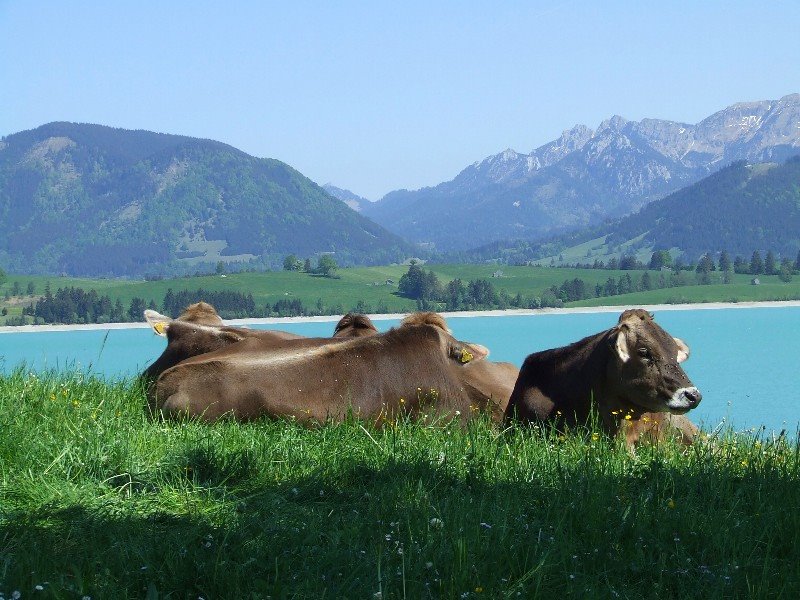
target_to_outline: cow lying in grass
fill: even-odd
[[[690,443],[699,430],[682,414],[697,406],[703,395],[689,380],[679,363],[688,358],[689,349],[682,341],[667,334],[645,310],[635,309],[623,312],[614,328],[586,338],[568,346],[531,354],[525,360],[505,412],[505,421],[548,422],[574,427],[588,423],[593,403],[599,413],[601,426],[610,435],[622,434],[630,447],[645,437],[658,439],[677,434],[683,442]]]
[[[469,380],[477,378],[475,370],[462,380],[461,373],[468,365],[482,361],[489,353],[483,346],[456,340],[447,330],[440,315],[413,316],[386,333],[335,341],[315,346],[306,339],[288,340],[278,348],[264,346],[255,338],[187,359],[164,371],[157,380],[155,394],[157,409],[166,417],[186,415],[212,421],[224,416],[247,420],[263,416],[288,417],[309,421],[340,420],[349,414],[379,423],[403,415],[455,415],[464,420],[473,412],[492,408],[486,396]]]

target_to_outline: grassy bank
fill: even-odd
[[[299,299],[312,310],[320,299],[330,314],[342,313],[356,308],[361,301],[369,312],[408,312],[416,309],[416,301],[398,295],[397,283],[408,268],[404,266],[340,269],[335,279],[320,277],[298,272],[276,272],[202,276],[158,281],[141,281],[10,275],[0,287],[0,309],[5,309],[9,318],[21,316],[22,307],[33,302],[49,283],[53,291],[65,287],[77,287],[109,296],[114,303],[118,298],[126,309],[134,297],[154,302],[160,307],[169,288],[174,291],[203,289],[214,292],[229,291],[252,295],[259,308],[287,299]],[[519,293],[526,298],[539,297],[551,286],[559,286],[566,280],[583,279],[590,291],[610,278],[618,279],[627,274],[637,282],[644,271],[631,271],[512,266],[482,265],[426,265],[425,270],[432,270],[443,284],[457,278],[465,282],[477,279],[488,279],[497,292],[504,291],[513,296]],[[760,276],[761,286],[750,285],[751,275],[733,275],[731,284],[695,285],[669,288],[570,302],[565,306],[596,306],[603,305],[782,300],[800,299],[800,276],[788,283],[781,282],[776,275]],[[5,294],[11,291],[15,281],[23,291],[32,282],[35,292],[33,297],[25,295],[4,300]],[[695,282],[695,273],[686,273],[688,282]],[[711,281],[719,281],[719,273],[714,273]],[[491,277],[498,270],[502,271],[502,277]],[[650,271],[651,278],[657,277],[656,272]],[[0,325],[6,321],[0,317]]]
[[[686,450],[670,446],[640,450],[634,457],[598,434],[555,436],[533,431],[498,432],[497,427],[478,421],[465,430],[444,424],[428,427],[405,423],[378,431],[355,422],[306,429],[287,422],[223,423],[211,426],[151,422],[144,417],[142,393],[130,384],[110,384],[78,376],[34,376],[18,372],[0,380],[0,592],[48,597],[337,598],[623,597],[796,597],[800,590],[800,460],[797,445],[754,438],[728,438]]]

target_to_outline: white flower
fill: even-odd
[[[373,594],[373,599],[376,600],[381,600],[382,598],[382,592],[380,591],[377,592]]]
[[[431,518],[429,523],[431,528],[438,529],[442,529],[444,525],[443,521],[441,519],[434,517],[435,518]]]

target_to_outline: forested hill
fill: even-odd
[[[96,276],[165,275],[191,271],[219,262],[253,262],[260,265],[279,265],[286,253],[306,257],[331,252],[339,265],[387,263],[415,253],[404,241],[338,201],[309,179],[280,161],[253,157],[217,141],[86,124],[53,123],[4,137],[0,143],[0,266],[10,271]]]
[[[637,213],[622,219],[610,229],[606,242],[612,246],[645,234],[640,243],[659,249],[679,248],[693,261],[702,253],[726,250],[732,255],[748,256],[755,250],[769,249],[793,258],[800,247],[800,155],[780,165],[735,163],[697,183],[650,204]]]
[[[644,257],[654,250],[672,250],[683,254],[685,261],[691,263],[707,252],[715,253],[725,250],[731,255],[750,256],[754,250],[771,250],[785,257],[795,258],[800,247],[800,155],[781,164],[736,162],[696,183],[649,204],[636,213],[620,219],[537,243],[522,241],[499,242],[470,251],[448,254],[442,258],[447,261],[472,262],[499,258],[511,263],[554,257],[568,257],[555,262],[582,263],[603,260],[622,254],[636,254]]]

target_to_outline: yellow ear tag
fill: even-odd
[[[156,322],[153,326],[153,328],[159,336],[160,335],[165,335],[166,330],[166,326],[164,322]]]
[[[462,348],[461,356],[459,361],[463,364],[467,363],[473,360],[474,356],[472,356],[474,355],[464,348]]]

